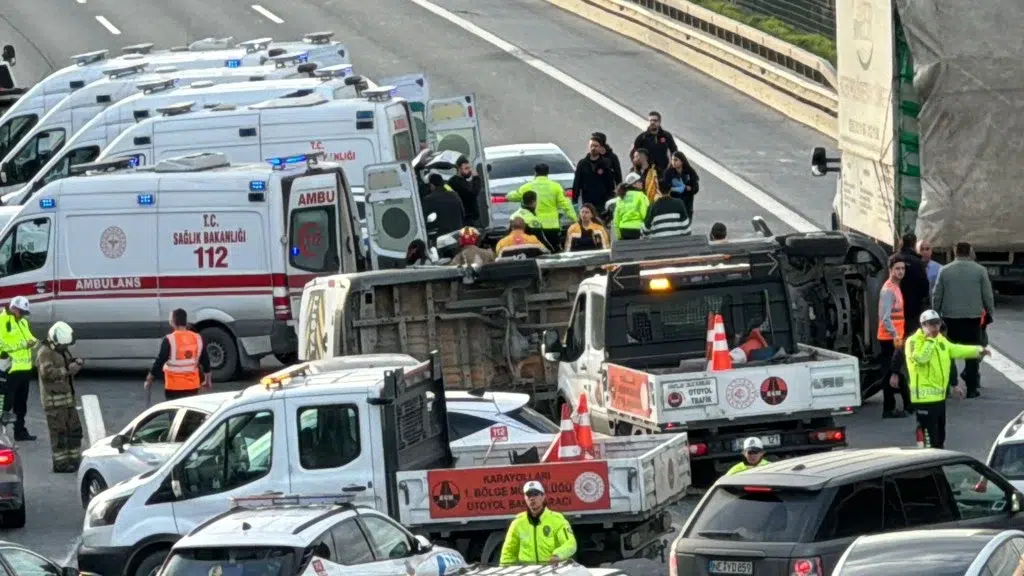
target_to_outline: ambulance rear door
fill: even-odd
[[[480,130],[478,112],[475,95],[470,95],[431,100],[427,104],[426,120],[430,147],[437,152],[450,150],[458,152],[470,159],[477,173],[482,179],[484,195],[477,199],[482,221],[481,225],[485,227],[490,224],[490,192],[484,156],[484,146]]]
[[[405,258],[408,247],[415,240],[427,241],[421,204],[410,164],[406,162],[393,162],[364,167],[364,201],[371,267],[375,270],[401,268],[405,266]]]
[[[426,117],[425,107],[429,99],[429,83],[425,74],[417,73],[381,79],[379,85],[384,86],[394,86],[398,92],[394,95],[408,101],[413,122],[415,136],[420,150],[429,145],[427,140]]]
[[[282,178],[281,187],[287,213],[285,217],[286,231],[286,285],[275,282],[274,298],[275,317],[280,320],[293,318],[292,314],[298,314],[303,286],[312,279],[324,275],[355,272],[363,268],[358,248],[359,236],[359,224],[355,214],[355,207],[342,170],[337,168],[318,170],[315,166],[307,171]]]

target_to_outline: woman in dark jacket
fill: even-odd
[[[670,165],[665,171],[661,178],[665,186],[671,189],[672,196],[683,200],[692,223],[694,197],[699,191],[699,176],[689,163],[682,151],[677,151],[672,156]]]

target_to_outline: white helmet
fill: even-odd
[[[48,339],[55,344],[65,346],[70,346],[74,341],[74,337],[73,330],[66,322],[58,321],[51,326],[48,332]]]
[[[15,296],[10,302],[8,308],[15,308],[21,311],[26,315],[30,313],[30,304],[27,298],[23,296]]]
[[[755,451],[764,451],[764,447],[762,441],[757,437],[748,437],[743,441],[742,448],[742,452]]]
[[[940,315],[934,310],[929,309],[922,312],[919,318],[919,321],[921,325],[931,322],[937,322],[941,321]]]

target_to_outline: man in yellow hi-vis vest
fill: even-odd
[[[15,418],[14,440],[19,441],[31,441],[37,438],[26,429],[25,420],[33,362],[32,351],[37,342],[31,331],[27,318],[30,312],[30,303],[25,296],[17,296],[11,300],[6,309],[0,312],[0,363],[8,365],[4,389],[3,412],[13,411]]]
[[[727,471],[725,475],[731,475],[746,471],[748,469],[768,464],[769,462],[764,459],[765,450],[762,441],[757,437],[748,437],[743,441],[742,448],[743,460],[732,467]]]

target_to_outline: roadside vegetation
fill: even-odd
[[[775,17],[756,14],[740,8],[726,0],[688,0],[695,4],[728,18],[738,21],[824,58],[834,65],[836,64],[836,48],[834,39],[821,35],[803,32],[796,29]]]

